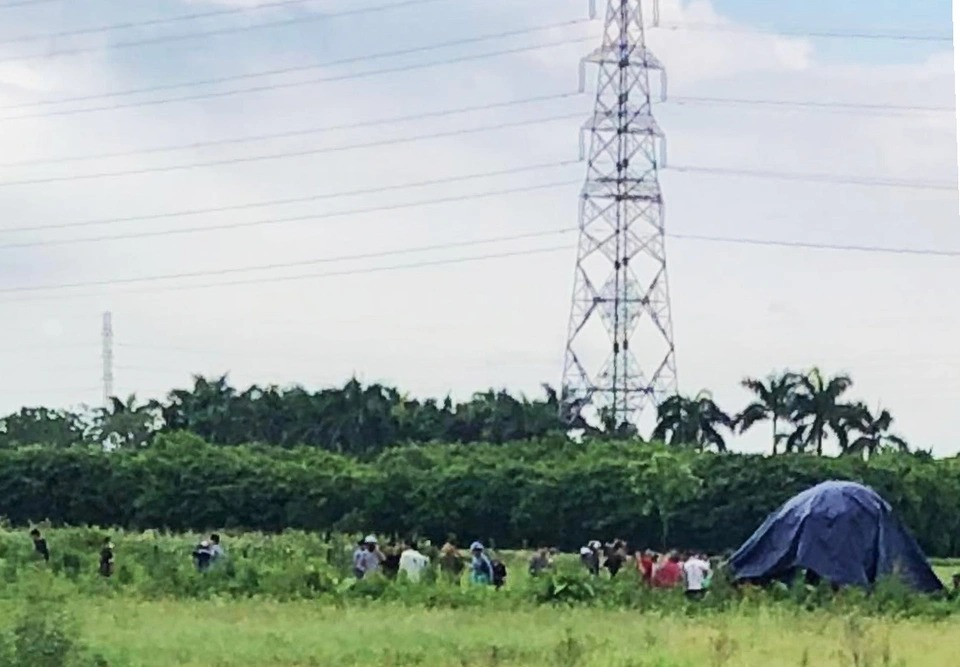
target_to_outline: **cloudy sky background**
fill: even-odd
[[[323,16],[390,2],[331,0],[121,31],[30,40],[21,37],[254,4],[239,0],[119,3],[102,0],[54,0],[28,7],[0,9],[0,180],[0,412],[26,404],[67,405],[100,401],[100,313],[113,311],[117,394],[153,397],[189,382],[190,373],[230,373],[235,383],[338,385],[352,375],[398,385],[416,395],[467,394],[492,385],[537,394],[540,382],[559,382],[575,251],[574,234],[244,273],[108,286],[42,290],[38,287],[313,260],[565,229],[575,226],[581,165],[559,164],[578,157],[578,127],[593,107],[589,93],[575,96],[579,61],[602,26],[593,22],[361,62],[364,56],[585,19],[588,0],[449,0],[342,16]],[[951,112],[842,110],[747,104],[683,102],[685,97],[954,108],[953,51],[949,41],[811,38],[783,32],[890,32],[905,36],[950,35],[950,4],[812,0],[684,2],[661,0],[661,27],[650,31],[649,45],[668,68],[671,100],[657,108],[672,165],[948,184],[957,182],[956,119]],[[852,373],[855,397],[893,410],[899,430],[915,444],[948,455],[960,450],[951,416],[960,399],[959,258],[810,250],[673,239],[668,254],[680,382],[685,393],[708,387],[731,412],[748,400],[738,380],[791,366]],[[670,233],[910,248],[960,249],[957,193],[929,188],[873,187],[719,175],[668,169],[662,174]],[[28,228],[377,188],[546,164],[558,165],[516,174],[246,210],[45,230]],[[564,93],[560,98],[509,107],[256,142],[135,154],[143,149],[386,119]],[[44,102],[285,68],[299,71],[229,83],[55,104]],[[83,176],[286,152],[335,149],[299,157],[97,178]],[[284,20],[288,24],[188,40],[125,47],[119,43]],[[113,240],[89,239],[311,215],[304,221]],[[248,94],[130,107],[132,102],[325,79]],[[541,254],[387,271],[383,267],[536,249],[555,249]],[[419,206],[415,202],[551,184],[539,190]],[[445,60],[566,40],[568,45],[445,64]],[[310,272],[342,275],[198,288],[217,281],[301,276]],[[435,138],[403,139],[526,120],[528,125]],[[736,443],[743,450],[767,447],[763,430]],[[128,155],[96,160],[68,160],[103,153]]]

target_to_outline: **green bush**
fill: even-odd
[[[324,534],[332,532],[376,532],[383,535],[417,535],[441,543],[452,530],[465,543],[475,538],[504,548],[546,544],[570,550],[589,540],[621,536],[639,547],[668,545],[718,552],[736,548],[774,508],[799,491],[829,478],[863,481],[888,499],[931,556],[960,555],[960,464],[957,459],[936,460],[908,455],[883,455],[869,461],[789,455],[775,457],[735,454],[709,454],[627,442],[572,443],[561,438],[501,445],[426,445],[395,448],[368,462],[313,449],[281,449],[259,446],[214,447],[189,434],[161,435],[145,450],[110,452],[79,448],[56,449],[36,447],[0,450],[0,511],[16,526],[47,520],[54,525],[118,526],[126,529],[305,531]],[[56,567],[75,576],[87,565],[57,556]],[[248,580],[280,574],[258,571],[242,573]],[[148,537],[138,548],[152,548]],[[4,544],[0,543],[0,561],[5,558]]]

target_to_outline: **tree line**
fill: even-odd
[[[378,384],[363,385],[354,378],[342,386],[312,392],[302,387],[252,386],[242,391],[232,386],[226,376],[211,378],[196,376],[190,389],[174,389],[164,399],[140,403],[135,396],[112,399],[108,407],[75,411],[28,407],[0,419],[0,449],[35,444],[64,447],[99,444],[111,449],[136,449],[148,446],[159,434],[189,431],[216,445],[236,445],[253,442],[287,448],[306,446],[359,457],[372,457],[393,445],[412,443],[497,443],[535,439],[579,429],[589,438],[636,440],[639,436],[634,428],[605,419],[595,428],[580,420],[570,423],[561,420],[559,392],[544,384],[542,398],[532,399],[503,390],[482,391],[463,401],[412,398],[396,388]],[[746,378],[742,383],[756,398],[738,413],[724,412],[709,393],[671,396],[658,407],[657,423],[649,439],[678,446],[726,451],[729,435],[743,433],[766,421],[771,423],[772,454],[783,451],[825,454],[825,444],[835,441],[840,453],[866,457],[886,449],[909,450],[906,440],[890,432],[894,420],[887,409],[874,413],[864,403],[846,400],[853,381],[846,375],[827,376],[816,369],[804,372],[787,371],[761,379]]]
[[[241,391],[230,384],[227,376],[212,378],[195,376],[192,388],[171,390],[165,399],[142,402],[135,396],[111,399],[109,406],[72,411],[29,406],[0,420],[0,448],[37,444],[66,447],[94,444],[107,445],[109,449],[135,449],[148,446],[158,434],[189,431],[218,446],[254,442],[288,448],[302,445],[355,456],[369,456],[395,444],[441,441],[454,443],[515,441],[535,438],[563,430],[557,393],[545,385],[543,398],[531,399],[501,390],[482,391],[463,401],[412,398],[396,388],[378,384],[364,385],[354,378],[342,386],[312,392],[302,387],[253,386]]]
[[[163,434],[148,448],[108,451],[98,447],[27,447],[0,450],[0,513],[17,526],[50,519],[53,524],[115,526],[129,529],[307,531],[325,533],[416,535],[440,542],[453,532],[462,543],[478,539],[500,548],[549,545],[571,550],[592,539],[624,538],[639,546],[703,549],[715,554],[738,547],[774,508],[798,492],[827,479],[849,479],[870,485],[890,502],[930,555],[945,556],[960,554],[960,459],[933,459],[926,455],[886,452],[866,460],[855,457],[819,457],[795,453],[772,456],[706,452],[634,441],[588,441],[577,443],[558,436],[513,443],[431,444],[392,448],[367,460],[308,447],[286,449],[263,445],[215,446],[191,434]]]

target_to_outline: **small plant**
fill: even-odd
[[[24,605],[13,628],[0,638],[0,663],[6,667],[109,667],[107,660],[101,655],[88,651],[81,641],[81,634],[74,618],[64,609],[64,599],[55,591],[41,589],[47,597],[40,597],[39,591],[28,588]]]
[[[586,649],[582,642],[574,636],[571,630],[566,629],[562,640],[556,646],[554,650],[552,664],[556,667],[578,667],[583,661],[586,654]]]
[[[710,661],[711,667],[725,667],[732,659],[736,651],[736,644],[729,634],[726,630],[721,630],[717,635],[711,638],[710,643]]]

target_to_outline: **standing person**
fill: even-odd
[[[450,582],[459,584],[464,567],[464,561],[458,549],[452,540],[448,540],[442,547],[440,551],[440,566],[441,572]]]
[[[671,552],[667,557],[661,557],[662,563],[655,569],[653,577],[653,585],[658,588],[673,588],[679,585],[683,578],[683,570],[680,564],[681,560],[680,556],[675,552]]]
[[[548,549],[544,547],[536,551],[530,559],[528,569],[530,576],[535,577],[544,572],[552,569],[553,564]]]
[[[637,567],[642,580],[648,586],[652,584],[653,574],[655,561],[654,560],[654,552],[648,548],[642,553],[637,555]]]
[[[30,536],[33,542],[34,550],[38,557],[43,559],[46,563],[50,561],[50,555],[47,543],[38,529],[35,528],[30,531]]]
[[[485,548],[480,542],[474,542],[470,548],[472,557],[471,564],[471,583],[483,585],[492,585],[494,578],[494,574],[493,565],[486,553]]]
[[[711,573],[711,568],[709,563],[698,554],[693,554],[683,563],[683,573],[686,590],[685,591],[686,596],[691,599],[701,599],[705,593],[705,582]]]
[[[626,547],[622,540],[618,540],[608,546],[607,555],[603,567],[609,571],[612,580],[623,566],[626,560]]]
[[[404,573],[406,577],[410,582],[417,583],[420,581],[423,573],[429,566],[429,558],[423,554],[418,550],[418,546],[415,540],[410,540],[400,555],[399,560],[399,571]]]
[[[114,546],[109,537],[104,539],[102,547],[100,551],[99,564],[99,572],[101,576],[110,578],[114,571],[115,562],[114,555]]]
[[[382,563],[382,570],[385,576],[391,579],[395,579],[399,572],[399,567],[402,551],[402,547],[394,542],[390,542],[384,551],[384,557]]]
[[[202,540],[192,553],[197,570],[204,573],[209,567],[213,558],[213,553],[211,547],[211,543],[207,540]]]
[[[226,554],[221,544],[221,539],[218,533],[211,534],[209,539],[210,545],[210,549],[212,556],[211,561],[213,565],[225,558]]]
[[[600,555],[601,545],[598,541],[593,540],[580,549],[581,562],[592,575],[599,576],[600,566]]]
[[[363,575],[363,568],[362,563],[364,558],[365,546],[365,540],[359,540],[353,553],[352,564],[354,576],[358,579],[362,579]]]
[[[364,549],[360,560],[361,578],[365,578],[379,571],[383,562],[385,557],[379,548],[376,536],[370,535],[364,541]]]

